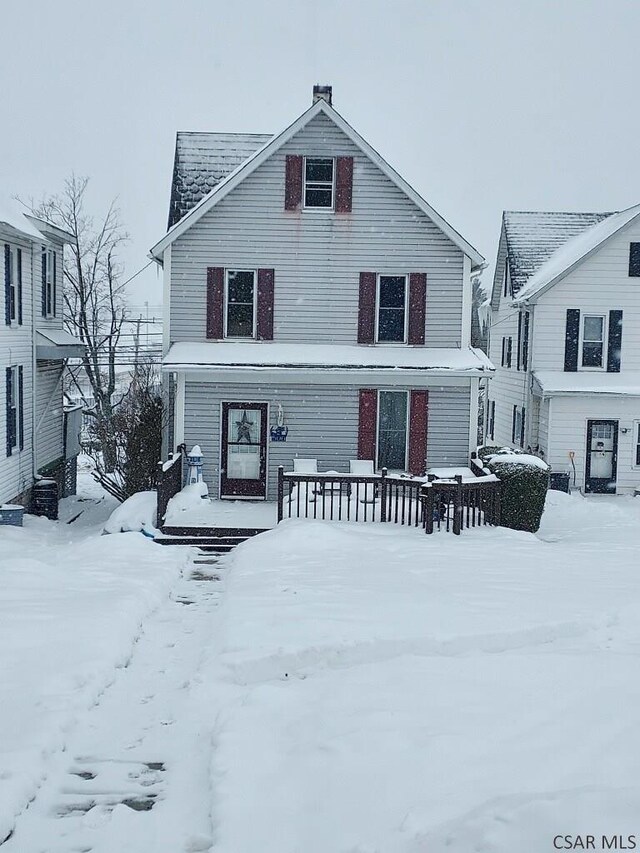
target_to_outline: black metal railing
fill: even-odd
[[[165,517],[169,501],[182,489],[184,480],[183,463],[184,456],[180,447],[177,452],[172,454],[170,459],[165,462],[158,462],[157,471],[157,510],[156,527],[161,527]]]
[[[439,480],[429,475],[428,480],[391,475],[384,468],[380,474],[360,475],[333,472],[306,474],[285,471],[281,465],[278,470],[277,505],[277,519],[299,518],[320,520],[392,523],[423,528],[428,535],[443,528],[457,535],[465,528],[483,525],[498,525],[500,517],[500,482],[496,477],[479,469],[476,478],[464,481],[460,475],[450,480]]]

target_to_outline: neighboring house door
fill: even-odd
[[[588,420],[587,425],[587,437],[585,483],[585,492],[592,493],[615,493],[616,488],[617,455],[618,433],[618,422],[610,420]]]
[[[220,494],[221,498],[243,498],[266,499],[267,486],[267,403],[222,402],[221,444],[221,477]]]

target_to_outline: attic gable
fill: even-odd
[[[182,217],[172,225],[167,233],[151,250],[151,256],[161,263],[164,250],[202,216],[222,200],[231,191],[318,115],[322,113],[334,124],[372,161],[378,166],[387,177],[413,201],[444,234],[470,258],[473,270],[484,266],[484,258],[409,185],[325,100],[318,100],[287,128],[258,148],[226,176],[222,177],[200,201],[195,203]],[[176,197],[176,214],[180,202]]]

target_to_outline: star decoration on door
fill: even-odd
[[[245,442],[250,444],[252,443],[251,432],[254,422],[248,419],[246,409],[243,413],[241,420],[235,422],[237,427],[237,443]]]

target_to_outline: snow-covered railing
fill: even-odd
[[[500,482],[494,475],[483,473],[479,476],[463,478],[460,474],[448,479],[437,479],[433,474],[424,479],[390,474],[386,471],[366,475],[331,472],[305,474],[285,471],[281,466],[278,470],[278,522],[288,518],[299,518],[320,520],[393,523],[423,528],[428,535],[442,528],[457,535],[466,527],[500,524]]]
[[[177,452],[172,454],[170,459],[164,462],[159,462],[157,472],[157,512],[156,527],[161,528],[167,509],[168,504],[172,497],[178,493],[183,487],[183,454],[180,449]]]

